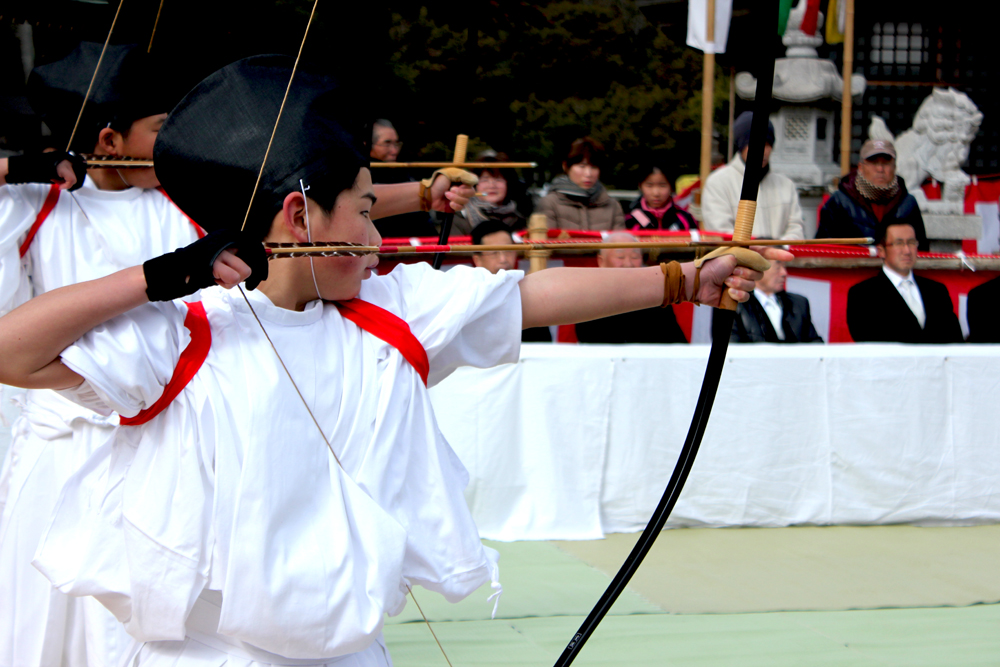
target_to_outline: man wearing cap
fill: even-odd
[[[879,224],[875,235],[879,256],[883,258],[884,265],[877,275],[851,287],[848,293],[847,310],[847,323],[854,342],[892,342],[926,344],[959,343],[964,339],[947,286],[939,282],[914,274],[912,270],[916,262],[918,239],[910,222],[887,220]]]
[[[760,183],[752,235],[758,238],[798,240],[805,239],[801,208],[797,189],[790,179],[782,175],[769,171],[768,161],[775,140],[774,125],[769,122],[763,161],[764,173]],[[734,230],[736,215],[741,193],[746,158],[749,148],[750,132],[753,113],[748,111],[741,114],[734,123],[733,130],[734,144],[739,152],[727,165],[710,173],[703,187],[701,204],[702,208],[702,229],[731,234]]]
[[[875,237],[879,223],[892,224],[896,222],[908,224],[913,228],[921,251],[929,251],[929,246],[921,214],[915,198],[908,193],[905,182],[896,175],[896,151],[891,141],[869,139],[863,145],[860,152],[860,161],[856,170],[841,178],[838,189],[825,203],[820,211],[820,221],[817,233],[817,238],[840,238]]]
[[[111,442],[111,468],[83,466],[66,487],[34,564],[69,594],[94,596],[115,613],[136,640],[127,664],[188,666],[221,664],[390,666],[381,631],[385,613],[398,615],[415,583],[456,602],[490,581],[499,592],[497,554],[483,545],[463,496],[467,473],[439,431],[427,389],[462,365],[487,366],[517,360],[521,328],[584,320],[681,300],[719,304],[723,291],[743,302],[766,266],[759,256],[729,250],[704,262],[616,270],[554,269],[525,277],[518,271],[491,273],[466,266],[437,272],[424,263],[398,266],[386,275],[373,274],[378,256],[288,257],[270,261],[261,241],[282,245],[324,241],[378,246],[381,239],[371,220],[375,196],[351,100],[358,98],[322,72],[300,64],[290,90],[291,57],[261,55],[234,63],[207,78],[184,98],[161,129],[156,146],[157,174],[175,202],[214,231],[196,243],[101,279],[53,291],[0,318],[0,383],[58,388],[78,403],[123,416]],[[225,192],[249,192],[259,179],[260,188],[247,213],[202,186],[209,181]],[[289,94],[273,142],[278,147],[261,171],[261,159],[286,90]],[[226,129],[227,144],[204,141]],[[775,260],[791,257],[781,250],[761,250]]]

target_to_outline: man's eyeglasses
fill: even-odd
[[[885,244],[895,248],[900,249],[904,247],[917,248],[919,244],[918,239],[911,239],[905,240],[897,239],[891,243]]]
[[[404,143],[400,141],[383,140],[376,143],[376,145],[384,147],[393,147],[397,149],[401,149]]]

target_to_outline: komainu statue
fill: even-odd
[[[920,186],[929,176],[942,184],[942,202],[952,206],[963,203],[965,189],[971,179],[960,167],[968,159],[969,149],[983,119],[982,114],[968,96],[952,88],[945,90],[936,87],[917,110],[912,127],[894,141],[897,152],[897,172],[905,181],[909,190],[920,200]],[[875,117],[868,133],[871,138],[892,138],[882,119]]]

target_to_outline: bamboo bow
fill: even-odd
[[[724,292],[720,311],[716,315],[718,322],[714,327],[713,341],[706,371],[689,431],[670,480],[651,518],[632,551],[602,596],[556,662],[555,667],[568,667],[572,662],[626,586],[657,538],[678,499],[693,464],[707,425],[721,377],[729,342],[729,333],[734,322],[736,303]],[[749,150],[733,240],[743,244],[750,239],[759,184],[762,174],[763,155],[771,98],[774,64],[769,37],[777,20],[778,0],[769,0],[771,11],[760,11],[758,31],[765,43],[759,50],[757,89]]]

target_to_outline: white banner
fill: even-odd
[[[710,41],[706,38],[707,26],[707,12],[708,4],[707,0],[689,0],[688,15],[688,28],[686,42],[688,46],[698,49],[706,53],[724,53],[728,37],[732,6],[732,0],[715,0],[714,4],[715,8],[714,39]]]

